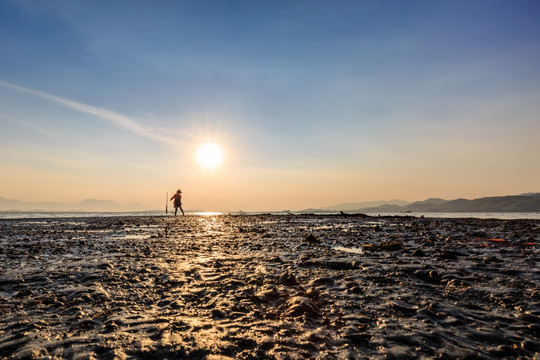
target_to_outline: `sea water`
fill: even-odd
[[[126,212],[59,212],[37,211],[33,212],[17,211],[2,211],[0,214],[0,219],[27,219],[38,218],[36,219],[45,218],[71,218],[94,217],[104,217],[127,216],[152,216],[165,215],[164,211]]]

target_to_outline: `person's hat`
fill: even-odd
[[[180,189],[179,190],[178,188],[177,193],[182,193]]]

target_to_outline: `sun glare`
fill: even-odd
[[[223,161],[223,154],[222,150],[220,146],[214,143],[205,143],[198,148],[197,153],[197,161],[200,166],[208,170],[212,170],[219,166]]]

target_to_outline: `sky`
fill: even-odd
[[[88,198],[112,200],[121,203],[139,202],[160,209],[177,188],[183,191],[184,209],[213,211],[296,210],[345,203],[396,199],[415,201],[438,196],[447,200],[540,192],[540,1],[468,0],[209,1],[0,0],[0,197],[30,201],[78,202]],[[197,148],[208,141],[222,147],[223,163],[210,171],[197,163]]]

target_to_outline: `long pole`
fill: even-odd
[[[168,191],[166,194],[166,214],[168,214]]]

